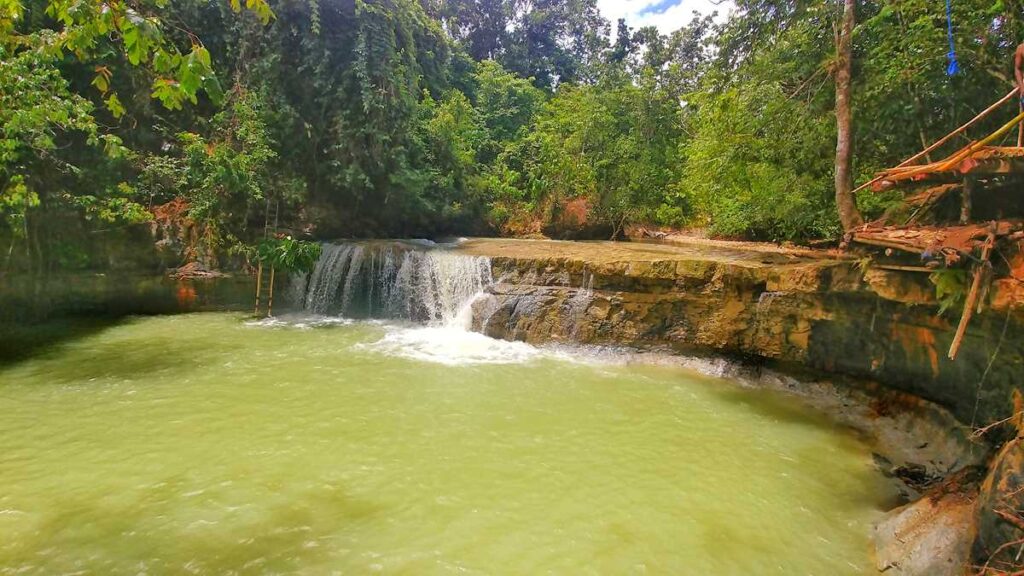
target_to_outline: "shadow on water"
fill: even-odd
[[[124,317],[112,316],[70,317],[51,318],[29,323],[21,322],[0,321],[0,369],[25,360],[43,355],[59,347],[67,342],[89,337],[121,322]]]
[[[94,335],[123,322],[128,316],[170,314],[210,310],[243,310],[250,306],[252,291],[251,281],[247,276],[202,280],[175,280],[157,275],[115,275],[82,273],[48,278],[44,281],[23,277],[6,278],[0,285],[0,368],[44,354],[67,343]]]
[[[117,380],[138,380],[157,373],[172,371],[188,371],[209,349],[209,344],[182,336],[149,336],[143,339],[119,339],[97,343],[91,343],[87,351],[74,350],[57,361],[40,364],[39,369],[44,370],[46,379],[54,383],[88,382],[96,379]],[[83,326],[77,335],[64,338],[59,337],[41,340],[41,344],[34,349],[26,351],[29,357],[41,358],[46,356],[48,352],[60,350],[74,340],[97,334],[108,328],[130,324],[139,317],[123,317],[119,319],[111,318],[107,325],[99,324],[103,319],[88,319],[95,324]],[[240,343],[220,346],[217,351],[226,351],[241,347]]]

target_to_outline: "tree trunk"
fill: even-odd
[[[837,54],[835,78],[836,92],[835,110],[837,122],[837,141],[835,165],[835,189],[837,209],[844,230],[848,231],[863,224],[863,220],[857,208],[853,191],[853,177],[851,168],[852,158],[852,136],[851,132],[852,114],[850,99],[851,93],[852,35],[855,22],[855,8],[856,0],[844,0],[844,8],[841,26],[836,38]]]

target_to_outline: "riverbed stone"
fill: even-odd
[[[977,489],[975,469],[969,469],[953,477],[916,501],[889,512],[885,519],[876,524],[873,534],[876,546],[876,566],[880,572],[901,576],[961,576],[969,564],[973,526],[974,502]]]

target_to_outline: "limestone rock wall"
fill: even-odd
[[[870,378],[947,406],[962,422],[981,425],[1009,415],[1009,394],[1024,378],[1024,318],[1005,307],[976,315],[956,361],[946,357],[960,314],[956,309],[939,318],[933,288],[924,274],[875,269],[862,270],[857,261],[832,259],[734,258],[681,257],[673,254],[605,259],[588,256],[588,252],[556,255],[494,255],[492,265],[497,282],[487,297],[474,303],[474,328],[494,337],[538,343],[551,341],[668,347],[691,352],[705,350],[798,364],[830,372]]]

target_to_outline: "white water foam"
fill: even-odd
[[[355,349],[397,357],[452,366],[482,364],[517,364],[547,357],[569,359],[565,352],[540,348],[521,342],[499,340],[469,330],[472,319],[472,306],[474,301],[486,295],[482,290],[466,303],[444,324],[433,323],[425,325],[402,322],[374,320],[355,320],[341,317],[299,313],[245,322],[249,327],[310,329],[357,324],[370,324],[382,327],[385,333],[379,340],[354,345]]]
[[[359,349],[387,355],[447,365],[490,364],[510,364],[547,359],[594,365],[669,364],[685,367],[709,375],[724,376],[735,370],[735,364],[724,359],[688,357],[612,347],[557,344],[538,347],[522,342],[499,340],[471,331],[474,303],[478,304],[484,328],[496,310],[492,303],[479,301],[490,297],[485,290],[494,282],[489,258],[457,254],[444,249],[459,244],[460,238],[452,242],[439,244],[424,240],[385,244],[326,244],[314,272],[296,284],[306,290],[302,301],[306,313],[267,319],[250,324],[267,327],[291,327],[303,329],[350,324],[356,321],[345,316],[358,300],[365,305],[364,312],[379,320],[360,320],[383,327],[385,333],[378,341],[354,345]],[[575,325],[590,304],[593,293],[594,276],[585,271],[581,285],[568,303],[567,320]],[[569,285],[570,279],[567,274],[563,284]],[[324,315],[329,311],[340,316]]]
[[[487,294],[480,290],[459,308],[456,314],[443,324],[420,326],[386,325],[386,333],[380,340],[367,344],[357,345],[357,347],[388,355],[454,366],[477,364],[510,364],[521,363],[547,356],[549,352],[522,342],[499,340],[471,330],[473,303]]]
[[[386,334],[376,342],[356,345],[357,348],[393,356],[453,366],[480,364],[519,364],[549,356],[549,352],[522,342],[498,340],[479,333],[468,331],[458,327],[444,326],[406,327],[391,325],[385,327]]]
[[[343,326],[353,324],[355,321],[351,319],[334,316],[326,316],[320,315],[296,313],[298,314],[287,314],[280,316],[271,316],[257,320],[251,320],[244,323],[248,326],[270,328],[284,328],[307,329],[319,328],[331,326]]]
[[[513,364],[549,360],[596,366],[656,365],[677,367],[714,377],[729,378],[748,385],[750,378],[749,370],[741,364],[722,357],[708,357],[681,355],[670,351],[646,351],[620,346],[569,344],[550,344],[535,346],[524,342],[500,340],[470,330],[465,326],[472,302],[465,305],[456,320],[446,325],[427,325],[381,320],[356,320],[339,317],[297,313],[245,322],[247,326],[276,329],[287,328],[304,330],[353,325],[374,325],[384,330],[384,335],[376,341],[355,344],[353,349],[391,356],[452,366],[490,364]]]

